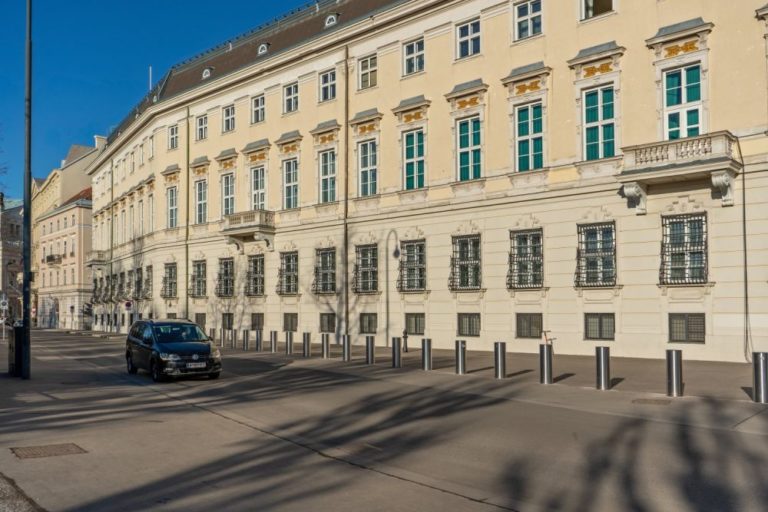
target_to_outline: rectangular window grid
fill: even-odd
[[[265,293],[265,274],[264,255],[254,255],[248,257],[248,265],[246,289],[246,296],[263,296]]]
[[[541,288],[543,284],[543,229],[515,231],[510,232],[511,247],[510,252],[507,285],[508,289],[524,289]]]
[[[403,44],[404,71],[403,72],[406,76],[424,71],[425,67],[425,52],[424,41],[423,38]]]
[[[424,291],[426,288],[426,256],[425,252],[426,244],[424,240],[419,241],[409,241],[401,243],[401,254],[399,268],[399,275],[397,285],[399,291],[404,292]]]
[[[360,334],[376,334],[377,330],[377,313],[360,313]]]
[[[174,149],[178,148],[178,125],[171,125],[168,130],[168,149]]]
[[[425,317],[424,313],[405,313],[405,330],[408,335],[423,335],[425,332]]]
[[[528,0],[515,5],[516,25],[516,40],[524,39],[541,33],[542,29],[542,0]]]
[[[669,314],[669,342],[676,342],[705,343],[705,314],[695,313],[676,313],[674,314]]]
[[[313,291],[317,294],[330,294],[336,292],[336,249],[318,249],[316,253],[315,278],[313,284]]]
[[[356,246],[356,262],[354,272],[353,289],[355,293],[374,293],[378,291],[378,247],[375,245]]]
[[[461,336],[467,336],[476,337],[480,336],[481,326],[481,315],[478,313],[458,313],[457,318],[457,334]]]
[[[222,111],[223,126],[222,127],[223,132],[232,132],[235,128],[235,105],[228,105],[223,108]]]
[[[480,19],[474,20],[457,26],[457,58],[460,59],[472,56],[480,53],[481,49],[480,28]]]
[[[265,121],[266,114],[265,109],[265,96],[262,94],[252,98],[252,108],[251,121],[253,124],[260,123]]]
[[[204,313],[195,313],[195,322],[204,332],[206,329],[206,314]]]
[[[262,331],[264,328],[264,313],[251,313],[251,331]]]
[[[222,176],[222,215],[225,216],[231,215],[235,213],[235,178],[234,174],[227,174]]]
[[[167,220],[169,229],[176,228],[178,225],[178,214],[177,191],[177,187],[172,187],[167,190],[167,207],[168,211]]]
[[[216,293],[218,297],[230,297],[234,296],[234,281],[235,279],[234,258],[224,258],[219,260],[219,272],[217,282],[217,288]]]
[[[701,97],[701,64],[695,64],[685,67],[667,71],[664,74],[665,93],[664,97],[665,113],[664,117],[666,139],[671,140],[687,137],[698,136],[701,131],[702,104]]]
[[[452,241],[453,253],[451,259],[451,271],[449,279],[449,290],[454,291],[478,290],[481,286],[481,251],[480,247],[481,239],[479,235],[469,236],[453,237]]]
[[[189,295],[193,297],[206,297],[206,282],[207,266],[206,261],[192,261],[192,272]]]
[[[521,338],[540,339],[542,335],[543,318],[541,313],[516,313],[516,338]]]
[[[360,59],[358,63],[359,67],[359,89],[361,90],[377,86],[377,58],[376,54],[371,56]]]
[[[280,264],[278,278],[278,284],[276,292],[280,295],[296,295],[298,292],[298,252],[280,253]]]
[[[613,11],[613,0],[582,0],[582,9],[583,19],[588,19]]]
[[[298,328],[298,313],[284,313],[283,328],[284,332],[297,332]]]
[[[320,313],[320,333],[334,333],[336,329],[336,313]]]
[[[516,112],[517,128],[516,132],[517,142],[517,171],[525,171],[543,168],[543,108],[541,102],[516,107]]]
[[[197,127],[196,132],[196,140],[203,140],[207,138],[208,128],[208,118],[206,114],[201,116],[197,117],[196,124]]]
[[[584,335],[587,340],[615,340],[615,317],[613,313],[585,313],[584,317],[585,321]]]
[[[336,70],[330,70],[320,74],[319,80],[320,86],[320,102],[330,101],[336,98]]]
[[[458,149],[458,176],[460,181],[464,181],[481,178],[482,172],[481,133],[481,124],[479,116],[468,118],[457,121]]]
[[[251,169],[252,187],[252,210],[266,210],[266,169],[263,167],[256,167]]]
[[[291,159],[284,161],[283,166],[284,196],[284,209],[293,209],[298,207],[298,159]]]
[[[164,298],[177,298],[177,267],[176,263],[169,263],[164,265],[164,274],[161,295]]]
[[[196,203],[195,216],[196,214],[195,220],[197,224],[203,224],[207,222],[207,181],[203,180],[195,182],[195,197]]]
[[[606,86],[584,92],[584,144],[585,160],[595,160],[615,156],[615,131],[614,90],[612,86]]]
[[[575,286],[579,287],[595,287],[616,286],[616,273],[615,269],[616,259],[615,224],[611,222],[585,225],[578,225],[577,269]]]
[[[371,196],[377,194],[377,145],[374,139],[369,141],[361,142],[358,147],[360,180],[360,193],[361,197]]]
[[[419,130],[409,131],[404,134],[404,154],[405,190],[419,189],[424,187],[425,164],[424,135],[423,130]]]
[[[662,216],[662,223],[663,234],[662,243],[662,261],[660,273],[660,284],[699,284],[707,282],[708,276],[707,256],[708,252],[707,241],[707,223],[706,214],[688,214],[673,216]]]
[[[333,150],[321,152],[319,155],[320,175],[320,203],[330,203],[336,201],[336,152]]]
[[[298,111],[299,105],[299,97],[298,82],[295,82],[284,87],[284,113],[290,113]]]

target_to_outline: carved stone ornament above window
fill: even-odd
[[[508,76],[502,79],[502,84],[509,88],[510,96],[523,96],[533,93],[540,93],[547,89],[547,83],[551,68],[546,66],[540,61],[513,69]]]
[[[620,60],[626,49],[617,45],[616,40],[580,50],[574,58],[568,61],[569,66],[575,71],[577,80],[582,79],[588,79],[616,71],[620,69],[619,65]]]
[[[660,28],[652,38],[646,40],[646,44],[649,48],[654,50],[657,59],[671,59],[680,55],[707,49],[707,39],[715,24],[705,21],[700,17]]]

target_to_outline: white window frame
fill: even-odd
[[[283,113],[288,114],[299,111],[299,83],[296,81],[283,87]]]
[[[516,2],[513,7],[514,13],[514,37],[515,41],[523,41],[539,35],[543,33],[543,6],[544,0],[525,0]],[[528,24],[528,35],[521,36],[520,31],[520,25],[525,22]],[[540,31],[533,34],[534,20],[539,17],[539,23]],[[519,16],[519,8],[525,5],[528,9],[528,14],[524,16]],[[540,9],[534,14],[533,8],[537,3]]]
[[[155,147],[154,136],[155,135],[151,135],[148,139],[149,149],[149,155],[148,157],[150,160],[154,158]]]
[[[204,114],[196,117],[196,140],[199,141],[207,139],[208,133],[208,118],[207,114]]]
[[[172,229],[178,227],[178,187],[170,187],[166,190],[167,212],[167,228]]]
[[[222,196],[221,209],[222,218],[235,213],[235,177],[234,173],[228,173],[221,176],[221,192]]]
[[[704,100],[703,96],[704,82],[703,66],[701,62],[695,61],[678,66],[663,69],[662,74],[663,133],[665,140],[672,140],[670,136],[669,119],[670,115],[677,114],[680,120],[678,129],[679,133],[678,139],[688,138],[689,127],[687,117],[688,112],[694,110],[698,110],[698,135],[692,135],[696,136],[706,133],[704,129]],[[666,82],[668,74],[679,72],[681,76],[681,86],[682,100],[680,104],[671,107],[667,105],[667,97]],[[687,85],[686,70],[693,67],[699,67],[699,99],[691,102],[687,101]]]
[[[402,177],[403,181],[403,190],[418,190],[427,186],[426,157],[426,145],[427,137],[425,127],[419,127],[414,129],[409,130],[402,132],[402,147],[403,169],[403,173]],[[417,132],[421,132],[423,143],[423,152],[422,156],[415,156],[409,159],[407,156],[407,140],[410,135],[416,136]],[[409,163],[414,164],[414,187],[409,189],[407,186],[407,168]],[[418,186],[416,170],[420,162],[423,165],[424,183],[421,187]]]
[[[466,59],[482,53],[482,41],[481,37],[482,33],[481,18],[475,18],[456,25],[455,33],[456,45],[456,60]],[[467,44],[467,54],[462,56],[461,45],[466,42]],[[461,36],[461,29],[468,26],[468,34],[465,36]],[[476,39],[478,40],[478,47],[477,51],[474,51],[472,42]],[[477,23],[477,30],[473,31],[473,26]]]
[[[460,182],[465,181],[470,181],[483,178],[484,174],[483,163],[484,158],[483,149],[483,120],[481,114],[474,114],[469,116],[458,118],[455,121],[455,142],[456,168],[455,172],[456,180]],[[463,122],[471,122],[476,119],[478,121],[480,133],[480,143],[477,145],[473,144],[471,135],[472,133],[470,123],[470,145],[466,148],[461,148],[460,143],[461,132],[460,127]],[[466,180],[461,180],[461,156],[463,152],[469,152],[470,156],[470,177]],[[480,176],[474,178],[471,174],[474,164],[472,156],[475,150],[479,150],[480,154]]]
[[[364,90],[377,87],[378,83],[378,54],[372,54],[361,58],[358,61],[358,90]],[[367,79],[367,83],[363,84],[366,77]]]
[[[379,160],[378,141],[375,139],[368,139],[363,141],[358,142],[357,150],[358,156],[358,172],[359,182],[358,189],[359,197],[368,197],[378,195],[378,158]],[[364,181],[368,183],[367,193],[364,193],[363,188]],[[363,155],[363,147],[368,149],[367,155]],[[364,157],[368,156],[368,163],[364,164]],[[371,164],[371,153],[373,156],[373,161]],[[373,173],[373,179],[371,179],[371,173]],[[365,181],[364,176],[368,178]],[[372,152],[369,150],[373,148]]]
[[[203,224],[207,223],[207,212],[208,186],[207,180],[199,180],[195,182],[195,224]]]
[[[144,236],[144,201],[139,199],[138,204],[138,224],[139,236]]]
[[[148,198],[148,232],[150,233],[154,232],[154,195],[149,193]]]
[[[595,0],[579,0],[580,6],[580,20],[583,21],[591,20],[605,16],[617,11],[617,6],[618,0],[611,0],[611,10],[595,15],[594,14],[588,17],[587,16],[586,2]]]
[[[545,142],[546,123],[545,116],[546,112],[543,99],[535,100],[534,101],[515,105],[514,130],[515,146],[514,144],[515,166],[516,172],[530,172],[543,169],[546,166],[545,161]],[[524,171],[521,171],[520,164],[520,142],[529,141],[529,168]],[[528,121],[529,129],[528,135],[522,136],[519,135],[520,111],[524,109],[529,109],[530,116]],[[533,133],[533,108],[538,105],[541,109],[541,122],[542,128],[541,132]],[[542,148],[541,155],[542,163],[541,167],[535,167],[534,158],[534,146],[533,141],[538,138],[541,139]]]
[[[323,204],[336,202],[336,166],[337,164],[336,151],[332,149],[320,152],[318,155],[319,195],[319,203]]]
[[[336,98],[337,87],[336,74],[336,69],[331,69],[320,73],[318,80],[319,88],[319,103],[335,100]]]
[[[252,210],[266,210],[266,166],[260,166],[252,167],[250,172],[251,184],[251,206]],[[257,175],[261,175],[257,182]]]
[[[222,108],[222,132],[227,133],[235,130],[235,106],[233,103]]]
[[[299,207],[299,162],[297,158],[283,160],[282,165],[283,193],[283,210],[295,209]],[[289,203],[289,196],[293,199],[293,203]],[[289,179],[289,172],[291,172],[291,175]]]
[[[597,127],[599,135],[599,158],[589,161],[598,161],[607,158],[613,158],[617,156],[619,123],[618,118],[617,88],[613,82],[607,82],[591,87],[581,89],[581,102],[582,142],[582,160],[587,162],[587,132],[589,128]],[[586,95],[594,91],[598,91],[598,104],[599,120],[587,123],[587,114]],[[602,113],[604,105],[602,92],[608,88],[612,89],[613,101],[613,115],[608,121],[604,118]],[[613,124],[613,155],[606,156],[604,149],[603,127],[609,124]]]
[[[264,93],[259,95],[255,96],[251,99],[251,123],[255,124],[264,122],[266,118],[265,97]]]
[[[403,76],[411,76],[425,71],[426,62],[425,49],[425,41],[423,37],[404,43],[402,47],[403,65]],[[413,71],[408,72],[409,63],[413,63]],[[409,54],[409,47],[413,48],[412,53]],[[422,48],[418,49],[419,42]]]

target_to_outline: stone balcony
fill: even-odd
[[[275,213],[271,211],[261,210],[252,210],[254,211],[241,212],[226,216],[224,220],[223,229],[223,233],[230,237],[242,239],[261,239],[260,235],[272,236],[275,232]]]
[[[733,179],[741,170],[742,166],[735,153],[736,137],[727,131],[720,131],[694,137],[632,146],[622,148],[624,155],[624,167],[618,179],[623,185],[624,195],[635,203],[638,215],[645,213],[645,199],[649,186],[675,182],[709,180],[712,187],[718,192],[724,207],[733,205],[732,187]]]
[[[102,265],[106,264],[108,256],[106,251],[94,250],[88,253],[86,261],[86,266],[95,266]]]

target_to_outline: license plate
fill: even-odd
[[[202,362],[198,362],[196,363],[187,363],[186,367],[192,369],[199,368],[204,368],[206,367],[206,363]]]

